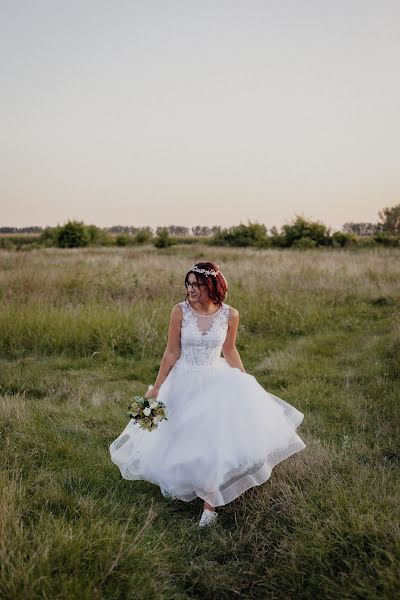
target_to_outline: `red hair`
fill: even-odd
[[[200,269],[213,270],[219,273],[216,276],[212,275],[207,276],[203,274],[190,270],[187,273],[185,277],[185,286],[188,282],[188,278],[191,272],[195,275],[197,283],[206,285],[208,290],[209,297],[212,302],[221,306],[227,296],[228,288],[228,283],[220,271],[218,264],[209,261],[207,262],[199,262],[194,265]],[[188,295],[186,297],[188,300]]]

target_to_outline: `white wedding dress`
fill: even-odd
[[[168,420],[160,421],[157,429],[150,432],[142,429],[131,419],[123,431],[110,445],[111,460],[119,467],[122,477],[131,480],[146,480],[159,486],[163,496],[189,501],[199,497],[213,506],[225,505],[250,488],[261,484],[269,479],[273,466],[306,447],[296,430],[304,415],[288,403],[266,391],[253,376],[231,367],[221,354],[228,326],[229,306],[225,302],[214,315],[205,316],[195,313],[188,302],[180,302],[183,314],[181,333],[181,355],[159,389],[158,400],[165,402]]]

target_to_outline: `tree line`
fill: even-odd
[[[393,207],[388,207],[379,212],[380,221],[374,224],[368,223],[345,223],[342,230],[333,231],[320,221],[307,220],[304,216],[298,215],[289,223],[282,226],[279,231],[275,226],[269,229],[263,224],[255,222],[224,228],[219,226],[209,227],[205,226],[187,227],[173,225],[162,227],[158,227],[154,230],[150,227],[115,226],[107,228],[101,228],[94,225],[87,225],[81,221],[71,220],[64,224],[46,228],[32,227],[18,228],[0,227],[0,233],[17,235],[0,238],[0,247],[9,248],[29,245],[32,249],[36,247],[51,247],[70,248],[97,245],[112,245],[123,246],[149,244],[162,248],[178,244],[189,244],[201,241],[211,245],[244,247],[249,246],[264,248],[272,247],[281,248],[298,248],[363,246],[377,244],[392,246],[400,246],[400,204]],[[37,234],[30,238],[18,238],[18,234]]]
[[[199,225],[191,227],[171,225],[166,227],[171,235],[180,236],[186,236],[190,235],[197,236],[210,236],[216,231],[220,229],[220,226],[199,226]],[[136,235],[141,230],[146,229],[157,235],[163,227],[158,227],[154,230],[150,227],[142,227],[118,225],[115,225],[110,227],[98,228],[107,233],[114,234],[124,233],[132,235]],[[4,227],[0,227],[0,234],[40,234],[47,228],[38,226],[16,227],[2,226]]]

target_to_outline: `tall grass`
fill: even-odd
[[[302,599],[391,599],[399,595],[399,492],[400,265],[398,249],[372,249],[359,252],[327,250],[281,251],[224,248],[211,256],[209,247],[180,246],[157,251],[154,247],[71,250],[34,250],[29,253],[0,252],[0,414],[1,418],[0,525],[0,596],[6,598],[114,599],[127,598],[220,599],[243,598]],[[202,506],[200,499],[189,503],[165,501],[156,485],[123,480],[109,458],[108,446],[126,424],[126,408],[133,389],[141,394],[156,376],[166,340],[169,314],[173,304],[184,298],[184,273],[195,260],[216,259],[230,283],[228,303],[238,308],[241,316],[237,345],[246,368],[268,390],[290,402],[306,414],[300,432],[308,448],[276,467],[268,483],[250,490],[222,509],[215,529],[199,530],[197,524]]]

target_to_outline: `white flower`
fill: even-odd
[[[143,413],[145,416],[149,416],[151,413],[151,409],[148,407],[146,407],[143,412]]]
[[[154,401],[150,402],[150,408],[152,409],[157,407],[158,406],[158,402],[156,400],[152,400]]]

